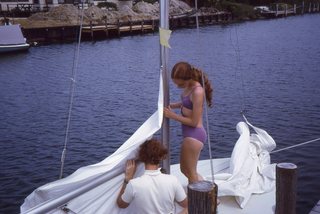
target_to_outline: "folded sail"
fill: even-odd
[[[237,125],[237,130],[240,135],[235,145],[230,159],[229,172],[215,175],[215,181],[218,185],[218,196],[234,196],[240,207],[244,208],[246,204],[249,200],[252,194],[258,194],[270,191],[275,187],[275,164],[270,164],[270,156],[269,152],[273,150],[276,146],[276,144],[272,137],[265,131],[250,124],[245,118],[246,122],[239,122]],[[248,125],[257,133],[250,133]]]

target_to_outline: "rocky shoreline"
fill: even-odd
[[[91,6],[83,10],[83,25],[101,25],[106,23],[106,21],[110,24],[116,24],[118,21],[123,22],[135,21],[150,20],[159,20],[159,3],[157,2],[153,4],[141,1],[130,7],[126,5],[118,9],[118,11],[106,9],[102,9],[96,6]],[[57,7],[52,8],[47,12],[40,12],[33,15],[26,19],[16,19],[15,22],[20,24],[22,28],[26,29],[35,28],[69,26],[79,25],[82,14],[82,10],[73,5],[60,5]],[[177,0],[170,0],[170,16],[177,16],[187,14],[192,12],[194,8],[192,8],[184,2]],[[201,8],[197,11],[199,16],[204,15],[216,14],[221,12],[214,8]]]

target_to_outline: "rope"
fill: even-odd
[[[273,154],[278,152],[283,151],[294,148],[308,144],[318,141],[320,141],[320,138],[319,138],[312,140],[298,144],[291,146],[287,147],[277,150],[270,152],[270,154]]]
[[[70,90],[69,105],[69,106],[66,129],[64,142],[64,146],[61,157],[61,163],[60,174],[59,178],[60,180],[63,176],[64,165],[67,149],[67,145],[69,137],[69,132],[71,117],[72,110],[74,97],[75,88],[76,78],[76,73],[77,73],[79,57],[80,49],[81,36],[82,28],[84,13],[84,8],[82,4],[81,16],[79,33],[77,46],[74,55],[72,70],[72,74]]]
[[[237,26],[235,26],[236,41],[236,45],[233,43],[231,35],[231,29],[230,32],[230,42],[236,54],[236,62],[235,77],[235,81],[238,82],[236,79],[237,79],[237,73],[241,74],[240,75],[241,83],[241,90],[237,90],[239,94],[241,105],[241,114],[245,114],[244,113],[246,110],[245,100],[246,100],[245,96],[244,83],[243,77],[241,63],[240,50],[238,37]]]
[[[205,85],[203,72],[201,71],[202,84],[204,89],[204,95],[205,103],[204,107],[205,109],[206,127],[207,134],[208,146],[209,152],[210,164],[212,180],[212,183],[214,183],[214,172],[211,148],[210,134],[209,129],[208,108],[207,110],[207,106],[206,97]],[[201,41],[199,39],[199,29],[198,16],[196,13],[196,17],[197,41]],[[197,0],[195,0],[196,8],[197,6]],[[197,8],[196,9],[197,11]]]
[[[212,181],[214,184],[214,175],[213,162],[212,158],[211,145],[209,129],[209,124],[208,113],[208,109],[207,105],[204,106],[205,110],[206,126],[207,132],[208,148],[209,150],[210,164],[211,171]],[[204,77],[203,72],[201,72],[202,80],[202,84],[205,90],[205,88]],[[204,98],[206,103],[207,103],[206,100],[206,93],[204,89]]]

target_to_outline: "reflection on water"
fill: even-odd
[[[207,72],[214,86],[214,107],[208,111],[213,157],[228,157],[238,136],[235,129],[236,123],[242,120],[240,112],[244,109],[247,117],[251,123],[268,131],[276,139],[278,149],[320,137],[319,113],[320,107],[320,69],[320,29],[316,27],[320,20],[320,15],[306,15],[282,19],[251,22],[224,26],[213,26],[201,28],[198,33],[195,29],[176,30],[172,33],[169,67],[181,60],[188,61]],[[24,198],[37,187],[58,178],[60,168],[60,158],[63,147],[69,98],[70,80],[75,44],[65,44],[31,48],[28,53],[0,57],[0,87],[0,118],[1,210],[7,213],[17,213]],[[65,170],[66,176],[80,167],[100,161],[115,151],[156,109],[158,89],[159,52],[158,35],[152,34],[91,43],[81,43],[80,61],[77,76],[76,89]],[[273,162],[293,162],[299,166],[298,197],[298,213],[308,213],[319,198],[319,172],[317,164],[320,160],[316,152],[320,144],[316,142],[299,148],[277,153],[271,156]],[[171,121],[171,133],[172,163],[179,161],[179,146],[181,139],[180,124]],[[171,101],[179,100],[179,91],[170,82]],[[201,159],[209,158],[207,147],[202,153]]]

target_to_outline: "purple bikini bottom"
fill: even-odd
[[[184,138],[189,137],[193,138],[203,143],[205,142],[207,137],[206,130],[202,127],[193,127],[185,125],[182,124],[182,133]]]

